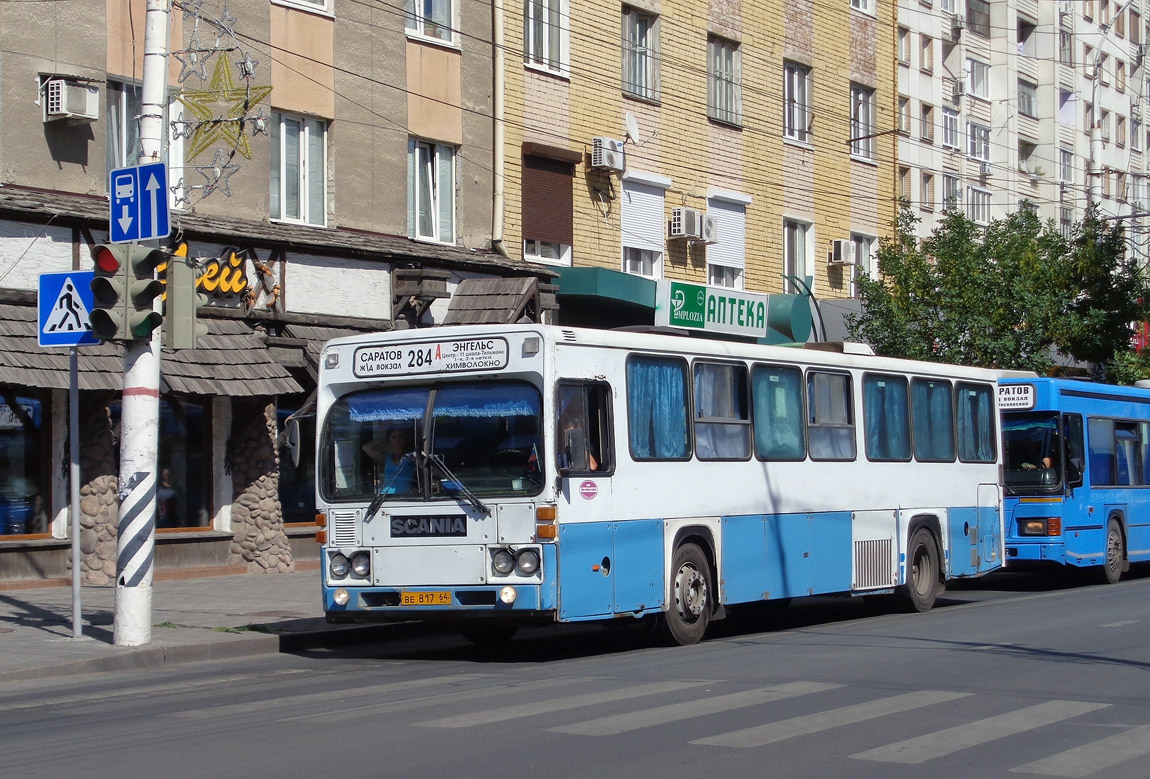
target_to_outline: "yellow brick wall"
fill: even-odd
[[[624,97],[621,87],[621,4],[607,0],[572,0],[570,79],[537,73],[523,64],[522,4],[506,6],[506,191],[505,246],[514,257],[521,253],[521,144],[531,141],[583,152],[574,180],[574,265],[621,269],[620,180],[588,170],[591,137],[602,135],[623,139],[626,111],[635,115],[642,137],[641,145],[626,144],[628,167],[671,178],[665,201],[667,219],[673,206],[685,205],[705,210],[708,186],[751,196],[747,210],[746,289],[763,292],[782,291],[782,227],[784,215],[811,221],[816,239],[810,266],[816,273],[816,295],[826,298],[846,296],[850,291],[839,275],[837,289],[828,277],[825,257],[831,239],[847,238],[852,230],[878,236],[887,235],[894,216],[897,134],[876,137],[876,165],[850,160],[850,85],[854,81],[876,88],[878,131],[896,128],[895,5],[882,0],[874,17],[851,10],[849,0],[770,0],[752,3],[741,0],[710,0],[709,5],[683,0],[636,0],[634,6],[659,14],[660,100],[655,104]],[[737,40],[741,45],[743,122],[739,130],[706,119],[708,32]],[[782,142],[782,69],[788,57],[813,67],[813,144],[809,149]],[[667,241],[664,276],[703,282],[706,272],[703,250]]]

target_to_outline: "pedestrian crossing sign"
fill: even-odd
[[[39,275],[38,302],[38,344],[43,347],[91,345],[101,343],[92,333],[90,314],[95,302],[89,285],[95,274],[89,270],[58,273],[47,273]]]

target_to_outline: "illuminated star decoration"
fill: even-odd
[[[204,49],[199,40],[198,31],[193,31],[189,39],[187,48],[172,52],[173,56],[181,63],[181,69],[177,80],[182,83],[193,74],[206,81],[208,77],[206,67],[209,60],[217,49]]]
[[[199,123],[192,134],[190,146],[186,153],[186,159],[191,160],[211,147],[221,143],[237,151],[247,159],[251,159],[250,145],[243,131],[247,112],[270,95],[272,86],[246,86],[237,88],[234,84],[227,55],[222,53],[216,62],[208,90],[185,90],[177,98],[195,117]]]
[[[229,181],[230,177],[239,170],[240,166],[233,164],[229,156],[220,148],[216,148],[212,166],[197,166],[198,172],[203,175],[207,183],[202,185],[203,191],[202,197],[205,198],[218,188],[226,196],[231,197]]]

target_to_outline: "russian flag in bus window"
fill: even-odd
[[[527,461],[527,472],[535,472],[539,470],[537,448],[533,442],[531,452]]]

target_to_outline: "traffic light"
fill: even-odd
[[[90,250],[94,263],[94,276],[90,284],[93,295],[94,308],[90,315],[93,335],[103,341],[121,340],[127,337],[120,331],[127,319],[126,302],[126,292],[128,285],[127,247],[119,245],[97,245]]]
[[[172,256],[168,266],[166,306],[163,341],[165,347],[173,349],[186,349],[195,348],[197,339],[207,333],[207,325],[198,322],[198,309],[207,302],[207,296],[198,292],[196,270],[187,257]]]
[[[95,265],[91,286],[94,300],[94,309],[90,316],[94,336],[102,340],[141,341],[150,339],[152,332],[162,323],[162,315],[154,310],[154,300],[164,291],[164,284],[155,278],[155,268],[168,257],[163,251],[135,245],[102,244],[94,247],[91,252]]]

